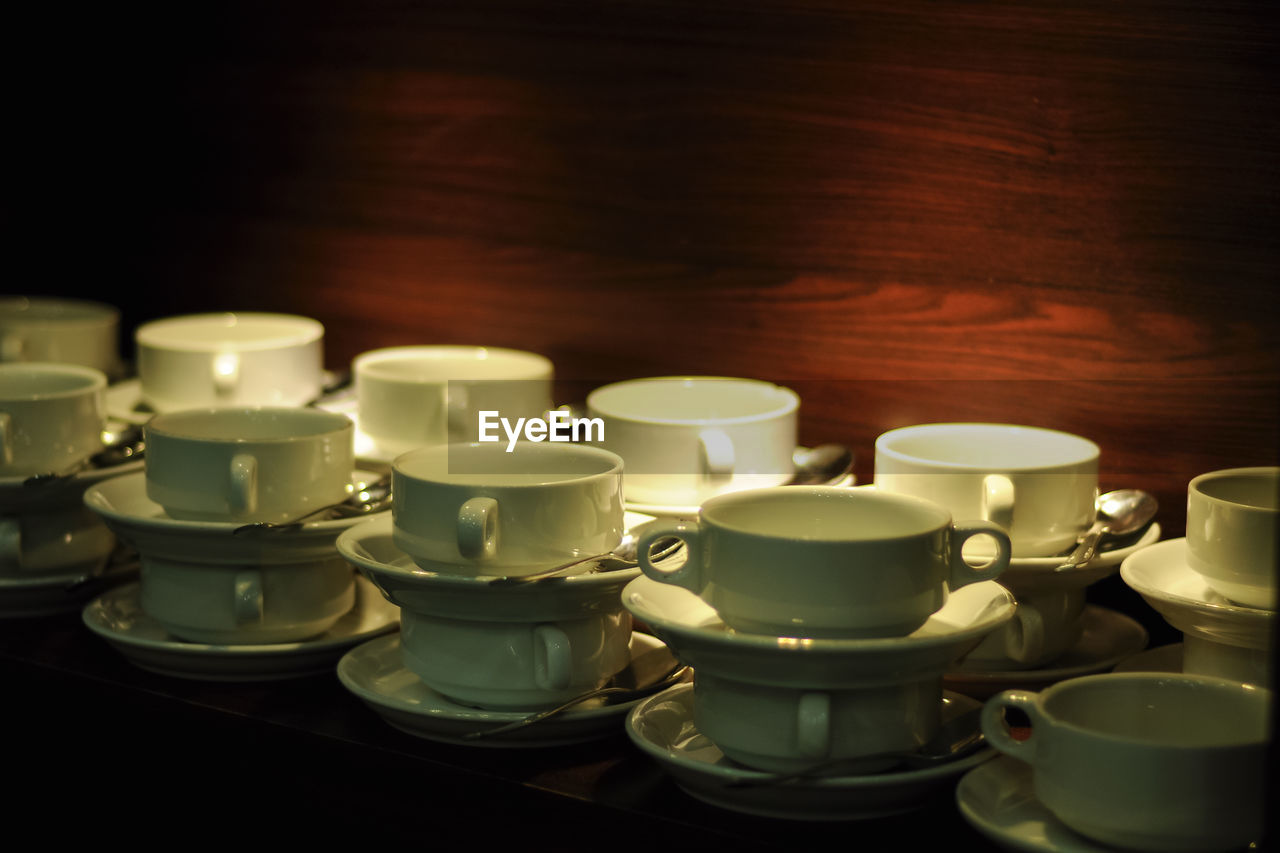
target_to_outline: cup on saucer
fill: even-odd
[[[353,422],[344,415],[312,408],[265,407],[197,409],[159,414],[145,425],[147,494],[173,518],[182,520],[238,522],[286,522],[321,508],[341,502],[350,494],[354,463]]]
[[[1129,849],[1160,851],[1239,849],[1260,838],[1264,827],[1271,691],[1226,679],[1186,674],[1114,673],[1066,680],[1038,693],[1008,690],[989,699],[982,712],[982,731],[992,746],[1033,766],[1035,796],[1063,823],[1091,839]],[[1030,736],[1015,740],[1003,718],[1006,707],[1021,711],[1030,720]]]
[[[704,597],[729,627],[742,632],[787,637],[836,638],[896,637],[912,633],[944,604],[950,591],[999,576],[1009,564],[1009,538],[992,523],[955,524],[945,509],[918,498],[869,490],[822,486],[742,490],[705,501],[696,520],[659,520],[646,527],[636,546],[641,569],[651,580],[678,585]],[[687,557],[678,569],[666,570],[651,563],[648,552],[653,543],[672,537],[685,541]],[[978,535],[992,538],[996,555],[980,568],[969,565],[961,554],[963,543]]]
[[[910,426],[889,431],[876,438],[874,487],[882,491],[917,496],[943,506],[959,519],[982,518],[1007,529],[1015,557],[1050,556],[1067,550],[1094,521],[1098,482],[1099,447],[1090,440],[1068,433],[1036,427],[985,423],[941,423]]]
[[[0,296],[0,362],[30,361],[72,364],[99,370],[110,379],[118,378],[123,369],[119,351],[119,308],[91,300],[29,296]]]
[[[302,406],[318,398],[323,387],[323,325],[314,319],[294,315],[250,312],[229,312],[168,317],[143,324],[135,332],[137,366],[142,402],[157,412],[205,407],[244,406]]]
[[[384,455],[393,456],[419,447],[478,441],[480,412],[490,412],[514,425],[521,418],[546,418],[552,404],[553,362],[537,353],[496,347],[439,345],[389,347],[361,353],[352,361],[359,429]]]
[[[510,453],[503,445],[475,442],[421,448],[396,457],[391,468],[395,544],[426,571],[472,575],[525,575],[611,550],[620,543],[624,527],[622,483],[623,461],[613,453],[588,445],[517,442]]]
[[[670,506],[696,506],[709,497],[733,491],[784,484],[793,476],[799,399],[794,390],[756,379],[708,376],[677,376],[628,380],[596,388],[587,397],[588,417],[601,419],[604,437],[600,445],[625,459],[627,500],[636,504]]]
[[[1216,591],[1229,600],[1249,606],[1277,610],[1277,557],[1280,550],[1280,467],[1255,467],[1220,470],[1199,475],[1191,480],[1188,489],[1186,552],[1187,563]]]
[[[69,364],[37,362],[0,363],[0,478],[15,478],[68,470],[103,448],[105,374],[96,369]]]

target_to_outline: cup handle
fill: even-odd
[[[830,754],[831,713],[830,697],[827,693],[817,692],[802,694],[797,708],[796,731],[798,750],[802,757],[809,759],[824,759]]]
[[[1011,544],[1007,533],[1000,527],[990,522],[969,522],[954,524],[951,531],[949,589],[953,591],[961,587],[975,582],[994,579],[1003,573],[1008,566],[1011,556]],[[997,541],[997,553],[987,565],[979,567],[970,566],[963,558],[963,545],[969,538],[982,534],[991,535]]]
[[[478,428],[477,424],[468,423],[468,392],[466,383],[449,380],[445,383],[444,394],[444,410],[446,414],[446,422],[447,440],[451,442],[476,440],[471,434]]]
[[[637,544],[637,559],[643,573],[649,578],[658,582],[674,584],[699,593],[705,585],[703,568],[699,544],[701,532],[697,522],[690,520],[676,521],[656,521],[647,525]],[[686,561],[675,569],[663,569],[655,566],[650,559],[650,547],[659,540],[675,537],[685,543]]]
[[[711,480],[725,480],[733,477],[735,462],[735,450],[732,440],[723,430],[716,428],[708,428],[699,432],[699,444],[704,476]]]
[[[998,750],[1028,763],[1034,763],[1039,739],[1043,734],[1039,733],[1041,726],[1048,727],[1048,722],[1040,709],[1037,693],[1024,691],[1006,690],[986,701],[981,712],[981,728],[987,741]],[[1031,724],[1031,734],[1026,740],[1018,740],[1014,738],[1005,723],[1002,713],[1006,707],[1017,708],[1026,714]]]
[[[12,418],[8,413],[0,412],[0,455],[2,455],[3,464],[8,465],[13,464]]]
[[[234,579],[233,596],[234,594],[233,607],[237,625],[255,624],[260,623],[263,617],[264,606],[261,573],[257,571],[246,571],[237,574]]]
[[[544,690],[562,690],[567,688],[571,681],[571,645],[568,637],[563,630],[550,623],[537,625],[533,632],[534,668],[534,681],[538,688]]]
[[[18,569],[22,569],[21,529],[19,520],[12,518],[0,519],[0,565],[9,566]]]
[[[1014,485],[1008,477],[1000,474],[991,474],[984,477],[982,502],[983,518],[1002,527],[1007,531],[1012,530],[1015,492]]]
[[[241,362],[238,354],[233,352],[217,354],[211,363],[211,377],[215,392],[218,397],[228,397],[234,393],[239,383]]]
[[[1044,627],[1043,618],[1039,611],[1034,608],[1018,606],[1015,611],[1013,617],[1004,630],[1005,654],[1010,658],[1020,663],[1030,663],[1040,659],[1044,648]]]
[[[251,454],[240,453],[232,457],[229,470],[229,502],[232,513],[236,515],[250,514],[257,512],[257,459]]]
[[[457,518],[457,545],[460,555],[465,559],[483,561],[491,559],[496,552],[498,537],[499,503],[491,497],[475,497],[468,500],[460,507]]]

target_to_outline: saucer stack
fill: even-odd
[[[340,680],[393,726],[423,738],[481,745],[546,745],[616,733],[625,707],[587,702],[546,721],[488,739],[484,731],[569,702],[609,683],[627,678],[643,652],[676,663],[657,640],[632,632],[632,617],[621,605],[620,591],[640,570],[596,571],[592,555],[603,556],[619,545],[626,523],[621,494],[622,461],[615,454],[585,445],[519,443],[511,454],[501,446],[475,442],[426,447],[398,456],[392,466],[393,517],[366,521],[339,536],[337,550],[400,609],[401,635],[354,649],[338,664]],[[562,577],[525,580],[532,574],[577,561]]]
[[[1277,520],[1280,516],[1280,467],[1215,470],[1192,479],[1188,489],[1187,537],[1169,540],[1124,559],[1120,576],[1175,628],[1183,632],[1183,642],[1135,657],[1121,665],[1127,671],[1158,669],[1221,677],[1257,684],[1269,684],[1274,675],[1273,645],[1277,619],[1276,610]]]
[[[372,473],[352,469],[351,422],[341,415],[306,408],[228,407],[167,412],[147,422],[145,471],[107,479],[86,490],[83,503],[140,554],[140,582],[107,593],[84,608],[84,622],[138,666],[169,675],[216,680],[256,680],[304,675],[330,669],[340,653],[355,643],[395,627],[395,613],[372,596],[358,594],[355,573],[334,547],[337,537],[364,517],[285,523],[343,499],[375,478]],[[264,527],[262,522],[284,523],[280,528]]]
[[[943,691],[943,674],[952,663],[1013,617],[1014,597],[994,580],[1008,562],[1008,538],[992,525],[956,526],[945,511],[922,500],[856,489],[793,486],[742,491],[713,498],[702,505],[698,520],[655,524],[639,540],[643,577],[630,582],[623,593],[623,604],[696,672],[693,687],[676,687],[646,701],[630,715],[626,729],[634,742],[670,770],[682,787],[695,797],[732,809],[790,817],[843,818],[911,809],[926,791],[953,779],[990,753],[926,770],[897,771],[888,753],[911,753],[933,737],[943,720],[978,706],[973,700]],[[685,541],[688,555],[679,569],[656,567],[644,558],[648,544],[670,535]],[[997,554],[983,570],[971,569],[958,555],[964,540],[977,535],[991,536],[998,544]],[[834,798],[804,806],[784,794],[797,788],[820,788]],[[773,773],[799,773],[805,778],[769,783]],[[872,788],[884,799],[867,798]]]

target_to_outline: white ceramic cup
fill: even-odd
[[[225,645],[266,644],[293,642],[321,634],[352,609],[355,599],[353,567],[336,553],[330,558],[292,562],[256,563],[249,556],[240,561],[217,563],[202,561],[198,555],[186,560],[172,555],[142,554],[140,577],[140,599],[143,610],[177,638],[191,642]]]
[[[119,308],[102,303],[77,299],[21,296],[0,297],[0,362],[29,361],[73,364],[100,370],[110,379],[118,377],[123,370],[119,350]]]
[[[621,459],[607,451],[584,445],[519,442],[509,454],[501,444],[462,443],[423,448],[398,456],[392,464],[393,542],[423,569],[441,573],[518,576],[608,551],[619,545],[624,527]]]
[[[793,454],[796,449],[798,396],[793,390],[760,380],[709,376],[659,377],[618,382],[595,389],[587,397],[588,418],[601,418],[604,437],[600,445],[625,459],[627,500],[632,503],[662,506],[694,506],[720,493],[785,484],[794,474]]]
[[[894,763],[893,759],[871,758],[879,752],[914,750],[934,735],[939,725],[942,691],[941,674],[931,673],[886,684],[840,689],[817,686],[810,688],[764,685],[714,674],[701,667],[696,671],[694,687],[694,719],[698,731],[709,738],[729,758],[750,768],[772,772],[789,772],[804,769],[825,761],[840,761],[841,774],[870,774]]]
[[[0,365],[0,477],[20,477],[66,470],[103,448],[105,374],[97,369],[69,364],[25,362]]]
[[[939,423],[905,427],[880,434],[875,443],[875,487],[879,490],[924,498],[945,507],[958,518],[982,518],[1003,526],[1009,533],[1015,557],[1047,556],[1060,553],[1075,543],[1078,535],[1092,524],[1096,513],[1099,448],[1090,440],[1068,433],[1035,427],[1000,424],[968,423]]]
[[[1280,467],[1257,467],[1219,470],[1199,475],[1191,480],[1188,489],[1186,552],[1188,565],[1201,576],[1211,588],[1231,601],[1270,610],[1277,609],[1277,558],[1280,553],[1277,544],[1280,533]]]
[[[703,503],[697,520],[660,520],[647,527],[638,542],[639,563],[646,577],[684,587],[701,596],[731,628],[750,633],[793,637],[854,638],[903,636],[915,630],[945,603],[949,591],[970,583],[997,578],[1009,563],[1009,539],[999,527],[983,522],[956,524],[944,509],[920,499],[875,491],[821,486],[790,486],[725,494]],[[647,552],[656,541],[673,536],[686,542],[687,558],[678,569],[654,567]],[[986,534],[995,540],[995,556],[982,568],[969,567],[960,553],[963,543],[971,537]]]
[[[553,364],[546,357],[530,352],[492,347],[468,346],[405,346],[380,349],[359,354],[352,362],[360,430],[383,451],[394,455],[419,447],[479,440],[479,412],[494,411],[514,425],[518,418],[545,418],[552,407]]]
[[[173,518],[183,520],[255,522],[284,522],[347,499],[351,489],[351,472],[354,466],[354,424],[344,415],[314,408],[247,408],[201,409],[158,414],[145,425],[147,495]]]
[[[401,609],[401,654],[406,666],[435,691],[460,704],[495,710],[514,710],[553,707],[601,685],[628,665],[632,618],[619,607],[579,617],[556,620],[483,620],[453,619]]]
[[[312,318],[283,314],[239,312],[187,315],[160,319],[141,325],[135,333],[137,367],[143,403],[160,412],[202,407],[247,406],[302,406],[319,397],[323,386],[323,325]]]
[[[1032,765],[1036,798],[1067,826],[1095,840],[1130,849],[1168,851],[1233,850],[1260,839],[1264,822],[1270,691],[1253,685],[1197,675],[1117,673],[1069,679],[1040,692],[1005,691],[987,701],[982,712],[982,729],[991,746]],[[1022,711],[1030,721],[1030,737],[1015,740],[1003,718],[1006,707]]]

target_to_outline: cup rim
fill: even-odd
[[[319,438],[349,432],[354,437],[355,426],[351,418],[342,413],[317,408],[276,406],[254,406],[250,407],[211,407],[184,409],[160,413],[151,418],[144,426],[146,440],[150,441],[156,435],[181,441],[233,445],[267,445],[291,443],[306,439]],[[261,437],[197,435],[177,429],[171,424],[200,419],[234,419],[256,414],[279,414],[305,421],[312,421],[316,425],[314,431],[301,434]]]
[[[1255,466],[1215,470],[1200,474],[1190,480],[1188,486],[1188,496],[1204,500],[1212,504],[1230,508],[1234,512],[1273,516],[1280,514],[1280,507],[1265,507],[1229,500],[1203,491],[1202,485],[1209,482],[1243,476],[1270,475],[1280,486],[1280,466]]]
[[[30,328],[67,330],[77,328],[109,327],[118,325],[121,314],[119,307],[98,301],[78,298],[14,295],[0,297],[0,327],[9,329]],[[29,308],[54,309],[53,314],[33,315],[21,313]],[[70,309],[78,313],[57,314],[57,309]]]
[[[620,456],[605,449],[582,444],[518,441],[512,454],[507,454],[503,443],[459,442],[415,448],[399,455],[392,460],[391,469],[394,477],[441,487],[474,490],[516,490],[567,487],[594,479],[623,475],[624,462]],[[590,457],[610,464],[607,469],[544,482],[537,482],[487,485],[472,483],[462,483],[441,477],[405,472],[404,466],[421,458],[445,456],[462,449],[475,449],[485,453],[502,454],[496,457],[500,459],[526,451],[532,453],[558,455],[571,454]],[[529,472],[530,476],[536,476],[536,472]]]
[[[914,424],[889,430],[876,437],[875,453],[898,461],[926,465],[936,469],[969,472],[1029,472],[1044,471],[1076,466],[1097,460],[1101,453],[1100,447],[1090,439],[1075,434],[1052,428],[1028,425],[984,422],[940,422],[924,424]],[[1081,452],[1064,461],[1020,465],[1002,464],[997,466],[973,464],[932,458],[906,452],[889,446],[894,440],[910,433],[936,432],[941,433],[975,429],[997,430],[1008,433],[1016,432],[1050,434],[1078,445]]]
[[[1210,750],[1231,749],[1266,744],[1271,736],[1265,723],[1259,737],[1242,738],[1223,743],[1203,744],[1178,743],[1165,740],[1139,740],[1084,726],[1055,714],[1046,707],[1055,696],[1081,689],[1090,689],[1093,684],[1172,682],[1182,686],[1176,689],[1191,689],[1193,685],[1200,685],[1208,689],[1234,694],[1251,693],[1260,696],[1256,701],[1268,704],[1275,700],[1269,687],[1221,677],[1194,673],[1157,673],[1127,672],[1123,673],[1101,673],[1064,680],[1035,693],[1037,703],[1051,724],[1094,739],[1136,747],[1188,750]]]
[[[730,492],[710,498],[699,507],[698,521],[745,537],[773,541],[783,538],[809,543],[838,544],[915,538],[948,527],[954,522],[952,514],[942,506],[919,497],[866,489],[861,490],[838,486],[809,486],[765,487]],[[817,498],[830,501],[842,501],[849,504],[890,504],[914,511],[922,521],[921,530],[889,536],[880,535],[848,536],[782,536],[762,532],[756,528],[725,522],[714,517],[717,512],[736,505],[766,501],[797,502]],[[930,519],[929,527],[922,526],[925,519]]]
[[[492,356],[506,360],[514,367],[518,366],[524,369],[517,375],[499,378],[492,381],[531,380],[550,378],[553,373],[553,363],[545,356],[534,352],[510,348],[479,345],[407,345],[379,348],[361,353],[352,359],[352,374],[358,378],[372,378],[383,381],[392,380],[410,384],[432,385],[453,381],[491,381],[486,380],[450,380],[446,377],[436,378],[419,378],[381,373],[377,368],[382,362],[414,358],[443,363],[454,360],[464,363],[487,360]]]
[[[138,327],[134,334],[136,345],[164,352],[190,352],[201,353],[262,351],[310,344],[323,339],[324,327],[319,321],[309,317],[286,313],[227,311],[182,315],[152,320]],[[225,341],[196,341],[174,336],[172,332],[191,326],[226,326],[239,325],[242,321],[248,324],[262,324],[273,323],[292,327],[262,339],[229,342]]]
[[[744,424],[770,420],[798,410],[800,397],[793,389],[762,379],[713,375],[671,375],[647,377],[618,381],[595,388],[588,394],[586,402],[590,414],[598,415],[622,422],[650,426],[712,426]],[[682,418],[632,415],[612,413],[599,407],[600,397],[621,388],[654,382],[686,382],[721,381],[770,388],[781,397],[781,401],[767,411],[731,417],[705,418]]]
[[[79,387],[40,392],[9,397],[0,392],[0,404],[9,404],[73,398],[88,394],[105,391],[108,381],[105,373],[95,368],[67,363],[55,362],[36,362],[10,362],[0,364],[0,374],[35,373],[48,375],[67,376],[72,375],[87,381]]]

